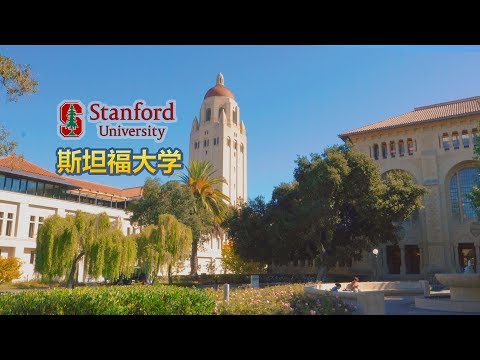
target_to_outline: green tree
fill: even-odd
[[[266,265],[258,262],[248,261],[243,260],[237,253],[236,255],[234,248],[231,243],[225,243],[222,247],[222,266],[224,271],[229,272],[236,274],[258,274],[266,272]]]
[[[192,241],[192,232],[190,228],[180,222],[172,214],[161,214],[158,219],[157,225],[151,225],[145,228],[139,236],[139,258],[144,265],[151,273],[154,281],[163,265],[167,268],[168,279],[170,284],[172,283],[172,269],[178,262],[185,261],[189,254]]]
[[[7,93],[9,101],[17,101],[19,97],[29,92],[33,93],[37,92],[38,82],[32,78],[29,65],[21,65],[17,64],[10,58],[0,55],[0,76],[1,82]],[[9,132],[4,126],[0,125],[0,157],[7,155],[13,152],[17,144],[16,142],[10,140]]]
[[[95,215],[78,211],[73,215],[68,215],[64,218],[56,215],[47,218],[44,223],[39,229],[37,236],[37,257],[34,270],[49,279],[56,277],[67,277],[67,287],[74,287],[79,261],[84,258],[84,274],[93,277],[101,276],[112,279],[117,279],[121,273],[132,274],[136,259],[136,241],[131,237],[125,237],[119,228],[119,224],[113,225],[106,213]]]
[[[309,158],[299,156],[294,174],[295,181],[290,184],[282,184],[274,190],[271,201],[267,204],[261,202],[251,203],[232,214],[227,221],[229,235],[233,240],[235,251],[245,259],[283,264],[300,259],[315,259],[318,267],[317,279],[324,279],[329,268],[338,264],[350,264],[352,260],[360,260],[363,254],[382,243],[397,243],[402,234],[402,222],[421,206],[421,200],[427,191],[424,187],[417,185],[408,173],[401,171],[390,171],[382,178],[377,164],[371,159],[349,145],[328,147],[322,155],[312,154]],[[270,254],[265,250],[270,248]]]
[[[68,116],[68,120],[66,124],[66,128],[70,129],[71,131],[69,135],[70,136],[74,136],[74,130],[77,128],[76,117],[77,114],[72,103],[67,114]]]
[[[171,181],[161,185],[158,179],[147,179],[144,185],[142,198],[131,202],[128,209],[131,213],[130,221],[138,224],[142,226],[155,225],[157,224],[159,216],[163,214],[172,214],[182,223],[191,228],[192,234],[192,248],[196,244],[201,243],[205,238],[204,234],[208,234],[212,232],[214,228],[214,220],[213,215],[209,211],[202,207],[197,205],[197,200],[190,189],[175,181]]]
[[[195,213],[204,209],[211,213],[213,217],[214,224],[212,233],[220,236],[221,232],[220,225],[224,220],[228,210],[228,205],[230,201],[229,197],[223,193],[219,187],[227,182],[225,178],[215,176],[216,170],[210,162],[206,161],[198,161],[192,160],[187,168],[187,172],[181,175],[181,179],[185,187],[189,189],[195,197],[196,203],[193,209]],[[191,275],[197,276],[198,258],[197,254],[200,237],[196,239],[194,236],[192,247],[191,260]],[[207,239],[210,234],[204,233],[202,239]]]

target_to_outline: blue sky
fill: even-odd
[[[153,152],[160,147],[177,147],[183,150],[188,161],[189,134],[193,117],[198,114],[205,92],[214,85],[217,73],[221,71],[225,77],[225,85],[232,90],[241,109],[241,116],[246,125],[248,144],[248,198],[262,195],[269,200],[274,186],[284,181],[291,181],[297,155],[307,155],[313,152],[320,152],[327,146],[340,142],[339,133],[409,111],[418,106],[480,95],[480,47],[476,46],[1,46],[0,53],[14,58],[17,63],[31,64],[33,75],[40,81],[38,94],[25,96],[15,103],[7,102],[4,91],[0,95],[0,123],[8,127],[19,146],[17,150],[29,160],[51,171],[55,171],[55,149],[69,145],[87,147],[130,147],[137,151],[145,145]],[[95,99],[107,104],[130,105],[137,99],[145,99],[150,106],[164,104],[169,99],[176,99],[178,123],[170,125],[164,142],[160,146],[152,140],[99,140],[94,125],[88,123],[86,136],[80,141],[67,143],[56,136],[56,108],[62,99],[81,99],[85,105]],[[149,174],[145,171],[136,176],[116,176],[82,175],[83,179],[120,187],[140,186]]]

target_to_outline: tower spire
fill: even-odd
[[[217,76],[216,84],[224,85],[224,78],[222,73],[220,72]]]

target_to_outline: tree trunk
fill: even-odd
[[[168,271],[167,269],[168,277],[168,283],[171,284],[172,284],[173,280],[172,282],[172,265],[170,265],[172,264],[168,265]]]
[[[80,259],[85,255],[85,251],[82,251],[74,260],[71,268],[67,283],[67,288],[69,288],[73,289],[74,287],[75,274],[77,269],[77,264]]]
[[[190,263],[191,268],[190,275],[193,276],[197,277],[198,275],[197,270],[198,262],[198,258],[197,254],[198,250],[198,239],[193,239],[192,243],[192,247]]]

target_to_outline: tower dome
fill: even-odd
[[[204,98],[205,99],[209,97],[218,96],[222,96],[230,98],[235,100],[234,94],[226,87],[224,85],[224,78],[223,76],[220,72],[217,77],[216,85],[208,90],[205,95]]]

